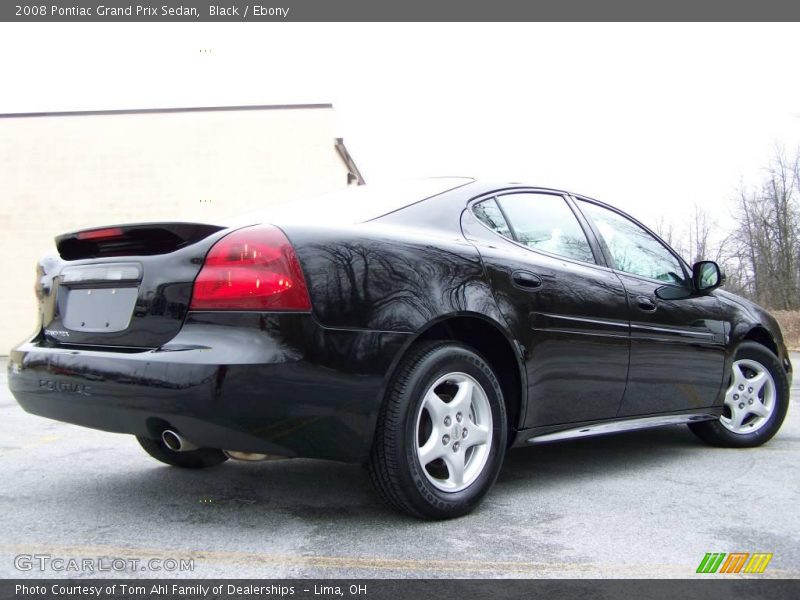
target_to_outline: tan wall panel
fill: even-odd
[[[3,226],[0,241],[0,261],[4,285],[0,317],[0,355],[34,331],[35,321],[33,286],[35,264],[42,254],[53,249],[54,235],[89,226],[131,222],[170,220],[216,220],[300,195],[321,193],[347,186],[347,170],[334,147],[333,109],[307,109],[123,114],[9,118],[0,118],[0,222]]]

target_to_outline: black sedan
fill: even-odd
[[[41,324],[33,337],[10,352],[9,385],[19,404],[30,413],[98,429],[135,435],[146,452],[168,465],[202,469],[232,459],[255,460],[278,457],[308,457],[366,464],[379,494],[392,506],[421,518],[448,518],[469,513],[492,486],[509,447],[685,422],[705,443],[742,448],[763,444],[778,432],[788,408],[791,366],[777,321],[756,304],[718,289],[724,278],[717,264],[703,260],[691,266],[644,225],[604,203],[568,192],[516,184],[493,184],[447,177],[382,188],[359,188],[250,215],[228,224],[157,223],[111,226],[58,236],[55,252],[39,261],[36,286]]]

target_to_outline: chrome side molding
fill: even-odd
[[[695,413],[693,414],[669,415],[637,418],[598,423],[532,437],[527,440],[527,444],[533,444],[580,438],[634,430],[713,419],[719,416],[711,413]]]

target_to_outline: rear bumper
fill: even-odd
[[[35,342],[24,343],[9,354],[9,387],[20,405],[29,413],[106,431],[156,437],[167,427],[174,428],[195,445],[251,452],[361,462],[367,458],[387,376],[409,337],[401,333],[326,329],[309,315],[191,313],[180,333],[169,343],[155,350],[132,352],[45,347]]]

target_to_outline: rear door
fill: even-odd
[[[522,346],[526,362],[528,394],[527,413],[522,424],[525,428],[609,418],[617,414],[625,387],[629,353],[626,291],[615,273],[602,265],[603,258],[592,235],[588,235],[578,216],[560,194],[516,189],[500,192],[471,204],[462,221],[464,232],[478,247],[500,309]]]
[[[722,386],[726,334],[723,310],[715,296],[693,294],[690,282],[690,276],[682,260],[648,230],[622,213],[588,200],[578,200],[576,204],[592,225],[604,250],[626,289],[631,325],[631,355],[628,383],[619,416],[628,416],[697,409],[713,405]],[[660,288],[669,288],[675,299],[666,300],[656,295]]]

